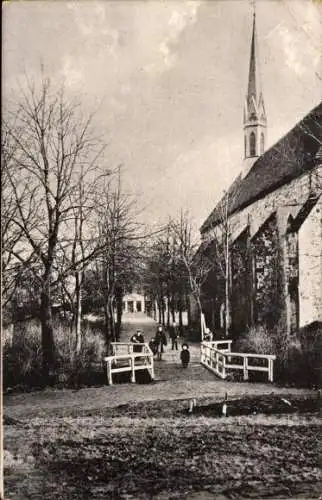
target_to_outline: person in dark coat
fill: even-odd
[[[138,337],[138,333],[134,333],[136,334],[133,334],[130,340],[131,343],[136,344],[133,347],[133,352],[141,352],[142,348],[139,344],[140,344],[140,341]]]
[[[143,334],[141,330],[137,330],[137,338],[139,341],[139,343],[144,344],[145,342],[145,340]]]
[[[155,338],[152,338],[149,343],[149,347],[153,354],[154,355],[158,354],[157,353],[157,349],[158,347],[156,343]]]
[[[190,360],[190,353],[188,344],[184,343],[183,345],[182,343],[182,349],[180,355],[180,357],[183,368],[187,368]]]
[[[172,343],[172,350],[178,350],[178,339],[179,335],[178,332],[178,328],[176,322],[173,322],[172,326],[170,328],[170,336]]]
[[[165,346],[167,345],[167,341],[166,336],[163,330],[162,325],[159,325],[155,336],[155,340],[157,347],[157,359],[160,360],[162,359],[162,354],[164,351],[163,346]]]

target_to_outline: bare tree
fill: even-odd
[[[75,353],[79,354],[82,344],[81,322],[82,318],[82,296],[85,271],[102,249],[99,247],[98,228],[96,213],[97,204],[100,200],[102,191],[101,186],[111,174],[109,170],[101,174],[95,163],[84,171],[82,166],[75,190],[71,195],[70,203],[71,209],[70,220],[64,223],[67,235],[59,240],[55,265],[57,269],[57,281],[60,286],[64,300],[67,301],[72,312],[71,331],[75,330]]]
[[[115,181],[107,182],[101,194],[100,202],[97,201],[96,210],[98,233],[98,242],[99,250],[92,269],[94,273],[96,284],[96,291],[103,305],[104,313],[106,342],[108,345],[111,339],[116,340],[119,332],[121,313],[120,308],[125,284],[129,281],[129,273],[133,273],[138,256],[136,242],[145,236],[140,234],[140,225],[136,220],[136,208],[134,200],[122,190],[120,168]],[[117,304],[118,314],[118,325],[115,324],[115,308]]]
[[[216,255],[216,261],[217,265],[225,284],[225,290],[224,294],[225,298],[225,335],[228,336],[231,319],[230,304],[230,283],[231,279],[230,266],[231,240],[231,227],[230,212],[233,202],[233,198],[231,194],[226,191],[218,207],[218,216],[214,241],[214,247]]]
[[[91,133],[91,118],[82,119],[78,104],[67,102],[63,88],[54,90],[48,79],[43,77],[39,88],[27,79],[26,89],[21,89],[21,100],[11,113],[7,122],[10,138],[14,145],[14,153],[12,159],[15,168],[9,170],[8,179],[12,190],[15,209],[13,220],[14,227],[22,234],[23,242],[10,253],[25,266],[31,269],[30,263],[37,260],[41,266],[40,295],[40,314],[42,339],[43,371],[45,378],[55,369],[55,348],[52,321],[52,301],[51,296],[53,281],[55,281],[54,270],[59,241],[66,236],[66,229],[70,220],[74,217],[72,200],[77,189],[81,172],[91,167],[97,156],[98,143]]]
[[[176,220],[171,220],[171,229],[177,243],[177,268],[179,272],[180,285],[179,286],[180,293],[186,294],[191,294],[198,308],[199,318],[202,313],[202,293],[203,287],[211,271],[214,267],[214,261],[210,258],[205,250],[205,245],[200,243],[194,236],[191,222],[187,212],[181,212],[180,217]]]
[[[12,169],[14,169],[14,163],[15,145],[6,123],[3,123],[2,129],[1,146],[1,244],[2,288],[2,305],[4,309],[13,297],[17,283],[17,275],[21,273],[21,268],[13,256],[13,252],[17,247],[23,235],[23,231],[15,223],[15,218],[17,214],[17,206],[15,198],[15,194],[10,182],[10,176]],[[19,203],[23,202],[25,192],[21,191],[20,196]]]

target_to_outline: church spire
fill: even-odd
[[[248,90],[248,100],[252,99],[252,98],[256,99],[260,92],[260,78],[257,49],[256,23],[256,14],[254,10],[253,19],[253,27],[251,44],[250,63],[249,69]]]
[[[259,63],[259,57],[257,44],[256,19],[255,6],[254,6],[252,34],[249,69],[248,86],[248,90],[245,101],[244,110],[244,128],[245,150],[245,160],[251,164],[264,152],[266,131],[266,116],[262,91],[261,87],[261,83]]]

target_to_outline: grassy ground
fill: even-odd
[[[37,499],[110,499],[155,500],[178,499],[224,500],[274,498],[318,498],[320,492],[317,438],[321,430],[317,412],[318,404],[317,394],[301,390],[282,389],[266,384],[231,383],[218,380],[198,363],[198,346],[192,348],[192,363],[187,370],[181,369],[176,351],[167,351],[162,362],[156,363],[157,382],[148,385],[128,384],[58,391],[50,390],[25,394],[12,394],[5,396],[5,500],[32,498]],[[223,398],[228,392],[228,418],[220,417]],[[189,398],[197,398],[197,408],[191,416],[187,412]],[[155,324],[144,323],[143,330],[148,339],[154,332]],[[126,325],[123,340],[133,332],[133,325]],[[281,402],[285,398],[290,404]]]

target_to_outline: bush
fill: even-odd
[[[289,383],[301,387],[318,387],[321,383],[321,359],[322,337],[322,330],[321,325],[315,323],[306,328],[300,329],[298,333],[289,337],[287,347],[284,351],[284,357],[277,352],[277,357],[276,370],[277,380],[282,383]]]
[[[102,383],[104,379],[102,368],[102,361],[105,351],[105,345],[100,331],[93,331],[88,327],[83,330],[83,345],[80,353],[76,356],[74,352],[74,336],[68,326],[62,323],[56,322],[54,326],[56,353],[56,369],[52,381],[53,385],[72,387],[83,385]],[[21,389],[38,388],[42,387],[42,361],[41,330],[40,323],[35,320],[14,324],[13,330],[9,325],[3,333],[4,344],[3,349],[3,377],[4,389],[15,387]]]
[[[275,354],[275,346],[273,338],[266,326],[261,325],[257,327],[251,327],[247,333],[239,339],[236,343],[236,347],[238,350],[238,352],[244,352],[262,354]]]
[[[12,387],[16,386],[25,387],[31,386],[35,387],[40,386],[42,365],[42,356],[40,332],[39,326],[37,322],[33,320],[28,325],[24,322],[16,324],[11,329],[8,325],[3,333],[4,344],[3,347],[3,380],[4,388]]]
[[[250,328],[248,332],[237,341],[234,350],[241,352],[251,352],[259,354],[276,354],[276,360],[274,367],[274,378],[276,382],[283,384],[288,384],[300,387],[309,387],[320,386],[321,376],[322,329],[320,323],[315,323],[307,327],[300,330],[295,334],[287,335],[284,329],[279,326],[271,330],[262,325]]]

